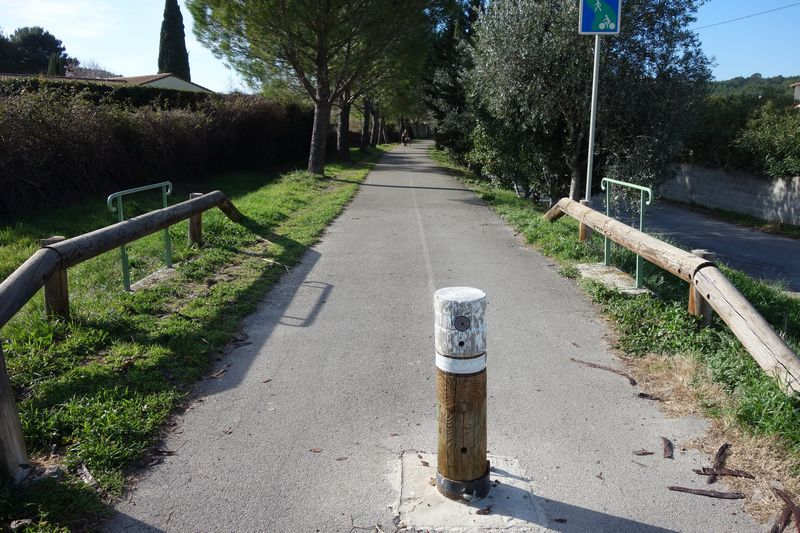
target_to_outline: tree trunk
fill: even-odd
[[[349,101],[349,94],[345,92],[345,96],[341,99],[340,110],[338,119],[337,142],[337,150],[340,160],[345,161],[350,161],[350,114],[351,104]]]
[[[370,123],[371,115],[372,111],[371,106],[369,99],[365,97],[364,102],[363,119],[361,137],[361,142],[360,146],[361,150],[366,150],[370,143]]]
[[[580,183],[585,183],[580,176],[582,169],[586,169],[581,164],[583,151],[588,150],[588,146],[585,146],[583,141],[584,137],[583,133],[578,133],[575,140],[572,159],[569,165],[571,170],[571,176],[569,197],[573,200],[579,201],[581,197]]]
[[[379,111],[377,107],[373,107],[372,110],[373,116],[372,125],[372,129],[370,142],[371,146],[375,146],[379,143],[380,125],[380,115]]]
[[[308,164],[308,172],[320,175],[324,173],[328,131],[330,123],[331,103],[324,100],[320,100],[315,103],[313,128],[311,142]]]

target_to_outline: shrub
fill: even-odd
[[[708,97],[700,107],[698,119],[686,142],[687,149],[684,157],[684,161],[710,167],[749,170],[758,170],[758,165],[747,151],[736,145],[734,141],[763,103],[757,94],[735,94],[722,96],[714,95]]]
[[[212,94],[125,85],[120,84],[116,85],[82,81],[59,80],[31,77],[0,79],[0,97],[34,93],[41,91],[61,94],[65,96],[79,96],[83,99],[96,103],[113,103],[138,107],[155,105],[159,107],[170,108],[192,108],[216,96]]]
[[[752,154],[754,162],[770,176],[774,178],[798,176],[800,172],[800,112],[793,109],[778,109],[769,102],[749,121],[746,128],[741,131],[735,142],[736,146]]]

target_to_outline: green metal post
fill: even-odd
[[[165,261],[167,268],[171,268],[172,264],[171,243],[169,233],[169,227],[164,229],[165,257]],[[167,198],[167,193],[168,187],[166,184],[162,186],[162,194],[163,206],[165,209],[168,205]]]
[[[609,265],[610,257],[610,242],[607,236],[608,235],[604,235],[604,265],[607,266]],[[606,195],[606,216],[610,218],[610,187],[605,185]]]
[[[123,276],[123,286],[126,291],[130,291],[130,272],[129,261],[126,247],[124,244],[120,247]],[[121,223],[124,219],[122,196],[117,197],[117,202],[118,218]]]
[[[641,279],[643,266],[641,256],[637,254],[636,257],[636,289],[641,288]],[[644,197],[644,190],[640,190],[640,221],[639,230],[643,232],[643,225],[645,204]]]

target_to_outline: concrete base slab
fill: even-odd
[[[135,292],[139,290],[147,289],[169,280],[177,274],[177,270],[173,266],[172,268],[164,267],[131,284],[131,291]]]
[[[460,502],[448,499],[439,493],[435,485],[437,458],[435,454],[422,453],[411,450],[403,453],[401,459],[401,487],[399,508],[400,520],[399,527],[405,531],[457,532],[461,533],[495,531],[532,532],[552,531],[537,525],[542,523],[543,515],[536,509],[529,482],[516,459],[488,455],[491,466],[490,476],[492,489],[486,498]]]
[[[604,285],[609,288],[625,294],[635,295],[646,294],[652,292],[645,288],[636,288],[634,278],[628,274],[615,267],[601,264],[578,264],[576,267],[582,277],[596,281]]]

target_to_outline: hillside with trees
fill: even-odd
[[[795,109],[791,84],[800,81],[800,76],[778,76],[764,79],[759,73],[746,78],[740,77],[712,83],[710,92],[699,112],[699,119],[686,141],[686,148],[682,156],[683,160],[705,166],[735,170],[744,170],[774,178],[800,175],[800,113]]]
[[[777,104],[791,103],[793,92],[790,86],[794,83],[800,82],[800,75],[792,76],[777,76],[764,78],[761,74],[755,73],[748,77],[737,77],[725,80],[711,82],[712,95],[719,96],[746,95],[754,96],[773,101]]]

